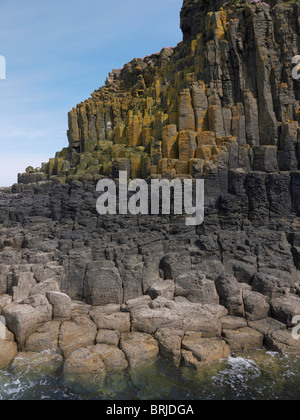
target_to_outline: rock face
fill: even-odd
[[[182,43],[142,59],[136,59],[110,74],[105,86],[95,91],[91,97],[71,110],[69,114],[68,146],[39,169],[28,168],[12,188],[0,190],[0,310],[21,351],[59,351],[67,361],[66,373],[81,373],[85,358],[91,361],[91,373],[96,372],[101,376],[110,368],[107,360],[111,357],[122,367],[154,359],[159,353],[177,366],[181,363],[194,367],[226,356],[229,350],[241,350],[265,345],[272,349],[297,352],[298,346],[290,340],[293,317],[300,314],[300,238],[299,234],[300,186],[300,101],[299,81],[292,79],[292,57],[297,55],[300,42],[299,1],[270,0],[270,5],[259,1],[185,0],[181,11]],[[96,210],[96,182],[105,177],[118,178],[120,170],[127,172],[128,178],[161,179],[186,178],[205,179],[205,219],[201,227],[186,226],[184,215],[99,215]],[[6,352],[10,361],[11,349]]]

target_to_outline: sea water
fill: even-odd
[[[187,368],[177,369],[164,361],[159,360],[153,365],[117,374],[109,374],[103,383],[94,383],[77,380],[73,383],[66,380],[61,372],[51,375],[38,371],[34,371],[29,368],[24,372],[19,372],[8,369],[0,372],[0,400],[130,400],[254,400],[300,400],[300,356],[281,356],[277,354],[262,352],[255,352],[236,354],[218,363],[209,366],[205,366],[197,372]]]

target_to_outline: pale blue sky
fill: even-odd
[[[38,0],[11,0],[0,5],[0,55],[5,56],[7,64],[7,79],[0,82],[0,186],[7,186],[16,182],[16,175],[30,165],[39,166],[42,161],[46,161],[67,144],[67,112],[78,103],[89,97],[94,90],[103,85],[108,73],[114,68],[120,68],[131,59],[160,51],[163,47],[176,45],[182,38],[179,26],[179,16],[182,0],[151,0],[150,2],[138,0],[115,0],[110,2],[99,0],[53,0],[49,2]]]

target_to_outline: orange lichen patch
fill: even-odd
[[[197,134],[197,142],[198,146],[211,145],[215,145],[216,143],[216,134],[213,132],[208,131],[206,132],[204,131]]]

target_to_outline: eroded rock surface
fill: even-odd
[[[40,168],[29,167],[12,188],[0,189],[0,311],[11,334],[10,340],[1,340],[3,367],[12,361],[17,346],[24,360],[32,360],[37,352],[50,351],[66,359],[65,372],[69,374],[84,372],[88,359],[90,372],[102,376],[115,365],[123,369],[154,360],[159,354],[178,366],[182,363],[194,367],[226,357],[229,352],[263,346],[281,352],[298,352],[298,342],[292,341],[293,316],[300,315],[300,242],[299,229],[300,189],[299,116],[300,102],[299,84],[292,77],[292,57],[297,55],[300,41],[299,2],[270,0],[270,7],[262,2],[213,0],[184,0],[181,17],[184,41],[173,48],[163,48],[160,53],[132,61],[109,75],[105,86],[95,91],[90,98],[73,108],[69,114],[68,146]],[[205,180],[205,219],[201,227],[187,226],[183,215],[98,215],[96,208],[96,182],[105,177],[118,178],[120,170],[128,172],[128,179],[200,178]]]

